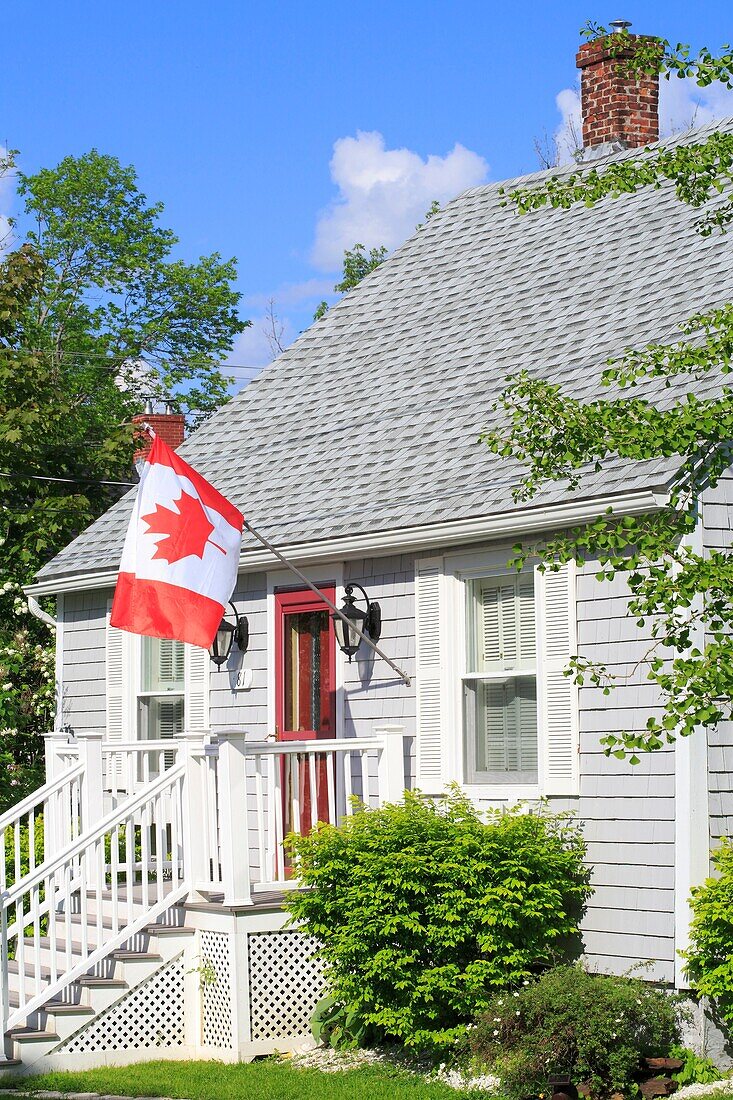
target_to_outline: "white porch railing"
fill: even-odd
[[[307,833],[320,821],[337,823],[354,812],[354,799],[370,807],[401,799],[405,785],[404,734],[402,726],[377,727],[374,737],[289,741],[248,742],[245,730],[183,732],[175,740],[104,742],[99,734],[79,733],[77,743],[56,745],[58,760],[80,759],[89,780],[85,788],[92,799],[84,821],[93,823],[181,763],[185,776],[182,844],[187,854],[192,888],[200,894],[221,895],[228,904],[251,904],[253,892],[296,886],[284,838],[291,832]]]
[[[60,851],[4,891],[0,900],[0,960],[2,968],[2,1017],[5,1031],[26,1020],[27,1016],[121,946],[187,893],[186,862],[182,840],[184,765],[179,763],[126,801]]]
[[[82,790],[84,767],[77,759],[50,781],[0,816],[0,849],[4,854],[4,859],[0,860],[0,892],[5,891],[8,879],[16,882],[31,871],[49,855],[54,846],[66,847],[78,834],[82,826]]]

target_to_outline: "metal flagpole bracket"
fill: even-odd
[[[261,534],[245,519],[244,527],[304,584],[317,595],[330,610],[335,615],[348,626],[350,631],[355,633],[379,656],[392,668],[407,686],[411,686],[411,679],[395,662],[391,660],[377,644],[365,633],[358,628],[353,621],[347,618],[341,609],[331,602],[317,586],[306,577],[304,573],[285,558],[266,537]]]

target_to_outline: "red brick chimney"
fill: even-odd
[[[631,74],[624,70],[624,61],[633,57],[640,44],[655,43],[655,38],[623,34],[624,46],[619,49],[618,40],[621,35],[611,34],[583,44],[576,57],[576,63],[581,72],[582,135],[584,150],[595,150],[596,155],[623,149],[640,147],[659,140],[659,74],[642,72]],[[624,21],[617,21],[615,25],[621,28],[631,26]]]
[[[162,413],[154,413],[150,410],[132,417],[132,423],[141,427],[147,423],[172,449],[176,449],[183,442],[185,434],[185,417],[181,414],[173,412],[170,406],[166,406],[166,411]],[[152,444],[152,439],[147,432],[140,430],[135,433],[139,448],[135,451],[133,459],[134,463],[144,459],[149,451]]]

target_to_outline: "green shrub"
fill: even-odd
[[[575,1084],[588,1083],[593,1098],[631,1091],[642,1057],[666,1055],[671,1045],[679,1040],[679,1000],[635,978],[587,974],[580,966],[560,966],[511,994],[496,995],[469,1035],[474,1055],[501,1079],[502,1094],[514,1100],[549,1092],[549,1077],[567,1074]]]
[[[552,815],[548,811],[492,813],[487,824],[469,802],[455,791],[438,801],[408,793],[403,804],[356,812],[339,826],[321,825],[308,836],[289,838],[300,878],[308,889],[292,895],[287,903],[293,918],[304,923],[321,944],[320,953],[328,964],[330,989],[349,1020],[349,1031],[436,1052],[457,1041],[465,1025],[482,1009],[494,989],[515,985],[564,954],[577,930],[590,891],[588,870],[583,865],[584,845],[576,824],[566,815]]]
[[[723,1079],[723,1075],[714,1062],[708,1057],[696,1054],[692,1049],[674,1045],[669,1052],[671,1056],[680,1059],[683,1063],[682,1068],[673,1075],[676,1082],[681,1086],[712,1083]]]
[[[692,917],[689,948],[685,955],[687,961],[686,970],[697,992],[711,999],[716,1012],[728,1028],[733,1028],[733,842],[727,837],[712,854],[712,861],[719,877],[708,878],[703,885],[692,890],[691,901]]]

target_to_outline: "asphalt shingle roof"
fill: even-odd
[[[228,496],[273,543],[283,545],[511,511],[518,467],[490,455],[476,440],[508,375],[524,368],[552,380],[563,380],[576,396],[589,398],[598,392],[598,376],[606,360],[629,346],[678,337],[677,323],[699,309],[716,306],[733,298],[733,236],[700,237],[693,228],[701,213],[679,202],[669,186],[566,210],[545,209],[522,217],[503,203],[498,183],[471,189],[452,201],[187,441],[179,452]],[[131,505],[131,492],[39,571],[39,580],[117,568]],[[671,472],[667,462],[618,462],[583,482],[582,497],[663,485]],[[572,498],[566,488],[557,483],[533,499],[538,506]],[[699,140],[714,130],[733,130],[733,118],[676,139]],[[546,172],[505,183],[540,183]]]

